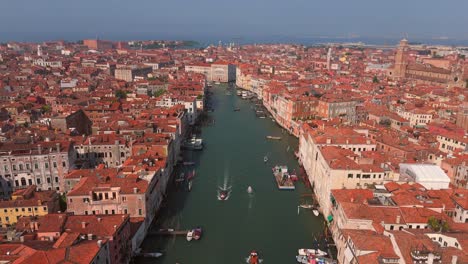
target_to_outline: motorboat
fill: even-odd
[[[227,200],[229,197],[229,190],[225,189],[220,189],[218,193],[218,200]]]
[[[299,205],[301,208],[308,209],[312,209],[313,207],[313,205],[309,204],[303,204]]]
[[[188,191],[191,191],[193,183],[190,179],[188,182],[188,187],[187,185]]]
[[[253,193],[253,188],[250,186],[248,186],[247,191],[250,195],[251,194]]]
[[[268,161],[268,157],[266,156],[264,156],[264,162],[266,163]]]
[[[276,140],[281,140],[281,137],[275,136],[268,136],[265,138],[269,139]]]
[[[240,109],[241,108],[238,107],[234,108],[234,111],[240,111]]]
[[[298,255],[297,254],[296,259],[298,263],[307,264],[313,264],[311,263],[318,264],[336,264],[336,261],[330,260],[332,259],[327,259],[322,257],[318,257],[313,255],[305,256],[307,255]]]
[[[202,233],[202,229],[198,227],[196,228],[191,230],[187,232],[187,233],[186,237],[187,241],[198,240],[201,238]]]
[[[252,251],[249,256],[246,260],[246,263],[251,264],[258,264],[262,262],[262,261],[259,257],[258,253],[256,251]]]
[[[153,258],[158,258],[162,256],[163,254],[164,253],[156,252],[142,252],[142,250],[143,249],[139,248],[135,251],[135,255],[138,256],[140,256],[150,258],[150,257]]]
[[[186,149],[191,150],[202,150],[203,148],[203,140],[200,138],[192,137],[192,138],[187,140],[183,143],[183,147]]]
[[[180,175],[179,173],[179,177],[178,177],[174,180],[177,182],[181,182],[185,181],[185,175],[183,171]]]
[[[315,216],[319,216],[319,211],[317,209],[313,209],[312,211]]]
[[[298,252],[299,255],[307,256],[309,255],[313,255],[319,257],[326,256],[327,254],[327,253],[319,249],[299,249]]]
[[[187,161],[182,163],[184,164],[182,165],[186,166],[190,166],[195,165],[195,162]]]

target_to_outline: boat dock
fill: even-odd
[[[278,187],[281,190],[295,190],[295,187],[293,182],[288,172],[288,170],[286,166],[275,166],[273,169],[273,174]]]

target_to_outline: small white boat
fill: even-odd
[[[264,162],[266,163],[268,161],[268,157],[266,156],[264,156]]]
[[[187,188],[188,186],[188,191],[191,191],[193,182],[190,180],[188,181],[188,185]]]
[[[191,241],[193,238],[194,230],[190,230],[187,234],[186,237],[187,241]]]
[[[312,210],[314,215],[317,216],[319,216],[319,211],[316,209],[314,209]]]
[[[303,256],[312,255],[320,257],[322,256],[326,256],[327,254],[327,253],[319,249],[299,249],[298,252],[298,254]]]
[[[306,209],[312,209],[313,207],[313,205],[309,204],[301,204],[300,207]]]
[[[247,191],[250,195],[251,194],[253,193],[253,188],[250,186],[248,186]]]

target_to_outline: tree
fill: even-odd
[[[447,221],[443,220],[440,220],[433,216],[432,216],[428,218],[428,225],[432,230],[437,232],[442,231],[440,232],[445,232],[449,230],[449,226]]]
[[[197,96],[197,99],[203,99],[203,94],[202,96],[201,94]]]
[[[375,83],[379,83],[379,81],[377,77],[378,76],[374,76],[372,82]]]
[[[122,90],[118,90],[115,92],[115,96],[119,99],[126,99],[127,97],[127,92]]]
[[[50,112],[52,109],[50,105],[43,105],[41,108],[42,112],[45,113]]]
[[[158,97],[164,94],[165,92],[166,94],[166,90],[162,89],[157,89],[159,90],[154,91],[153,95],[156,97]]]

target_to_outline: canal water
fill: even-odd
[[[213,93],[211,100],[214,112],[208,113],[209,117],[215,120],[214,124],[202,128],[202,136],[205,146],[204,151],[185,151],[184,158],[188,161],[195,161],[196,165],[191,168],[183,168],[187,171],[196,170],[191,193],[182,188],[170,190],[166,203],[153,230],[161,228],[170,228],[185,230],[199,226],[203,228],[202,240],[188,242],[184,236],[172,237],[148,236],[142,246],[143,252],[163,252],[164,256],[158,259],[138,258],[136,263],[193,264],[246,263],[245,259],[251,250],[257,250],[264,263],[296,263],[295,258],[298,248],[312,248],[314,237],[323,232],[323,216],[315,217],[310,210],[302,209],[298,212],[298,205],[305,199],[302,195],[312,193],[300,182],[296,182],[296,190],[292,191],[278,190],[272,172],[273,165],[285,165],[299,173],[299,165],[293,154],[298,145],[298,140],[287,134],[270,118],[260,119],[256,117],[252,102],[238,97],[234,89],[231,95],[226,94],[227,85],[216,85],[210,89]],[[228,200],[220,202],[217,198],[217,188],[225,184],[233,188]],[[282,140],[266,140],[267,135],[280,136]],[[255,190],[253,195],[246,193],[249,185]],[[268,162],[264,163],[264,156],[268,156]],[[241,111],[233,111],[237,106]]]

